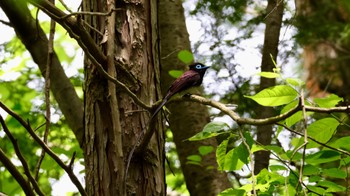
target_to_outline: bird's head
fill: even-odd
[[[199,72],[204,72],[211,66],[205,66],[204,64],[200,63],[194,63],[190,65],[189,66],[190,70],[201,71]]]

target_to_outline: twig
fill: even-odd
[[[335,151],[337,151],[343,154],[350,156],[350,152],[340,149],[336,148],[320,142],[312,138],[313,137],[308,136],[307,138],[312,141],[320,145]],[[300,136],[304,137],[304,135],[303,134],[298,132],[291,129],[287,126],[284,124],[280,123],[276,123],[277,125],[282,126],[282,127],[290,132],[291,132]]]
[[[245,137],[243,135],[242,130],[243,129],[239,128],[239,134],[242,140],[242,142],[246,147],[249,153],[250,164],[251,170],[252,186],[253,195],[255,195],[256,196],[257,194],[255,186],[256,184],[256,180],[254,172],[254,164],[253,153],[251,153],[251,149],[249,145],[246,141]]]
[[[79,191],[81,195],[86,196],[87,194],[85,190],[82,185],[73,172],[71,168],[64,163],[45,143],[37,136],[29,124],[23,120],[20,116],[8,108],[0,101],[0,107],[10,115],[16,119],[28,132],[33,138],[45,151],[61,168],[65,170],[71,180],[77,188]]]
[[[216,108],[220,110],[224,113],[228,115],[235,121],[239,124],[241,125],[245,124],[254,125],[263,125],[274,124],[289,117],[297,112],[301,110],[301,104],[298,105],[287,112],[282,114],[277,115],[273,117],[261,119],[245,118],[241,117],[224,104],[221,103],[216,101],[207,99],[203,97],[196,95],[190,95],[192,96],[187,96],[174,98],[169,101],[169,102],[178,101],[189,101],[196,102]],[[350,106],[335,107],[329,108],[322,108],[304,105],[305,111],[311,111],[321,113],[345,112],[349,112],[350,110]]]
[[[29,167],[27,162],[22,154],[18,145],[17,141],[9,130],[5,123],[5,122],[2,116],[0,114],[0,122],[2,126],[4,131],[10,140],[14,148],[16,155],[20,161],[23,167],[25,175],[27,176],[30,182],[33,186],[33,187],[39,196],[44,196],[44,194],[40,189],[35,178],[31,175]]]
[[[45,74],[45,85],[44,89],[45,95],[46,118],[44,135],[43,140],[44,143],[47,144],[50,127],[51,121],[50,97],[50,76],[52,60],[54,53],[54,43],[55,25],[55,21],[51,19],[50,24],[50,31],[48,43],[48,50],[46,67]],[[36,167],[35,178],[38,182],[39,177],[39,173],[42,162],[45,156],[45,152],[42,148],[41,154],[38,161]],[[52,3],[54,3],[54,0],[51,0]]]
[[[13,25],[9,22],[2,20],[0,20],[0,24],[1,23],[10,27],[13,27]]]
[[[63,0],[59,0],[59,1],[68,12],[72,13],[72,10],[67,6]]]
[[[123,10],[120,8],[116,9],[115,7],[114,9],[112,9],[108,12],[107,13],[99,12],[89,12],[85,11],[79,12],[73,12],[62,17],[61,18],[61,19],[65,19],[71,16],[79,15],[83,15],[98,16],[111,16],[112,12]]]
[[[6,169],[7,169],[22,188],[22,189],[26,195],[31,196],[35,196],[35,194],[29,184],[24,178],[21,174],[17,169],[15,165],[13,165],[11,161],[7,157],[5,153],[0,148],[0,160]]]

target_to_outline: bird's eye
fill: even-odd
[[[202,66],[199,64],[197,66],[196,64],[196,69],[201,69]]]

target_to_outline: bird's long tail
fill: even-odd
[[[128,158],[125,172],[124,177],[124,183],[126,183],[126,179],[128,174],[128,171],[133,154],[138,144],[139,143],[142,136],[145,132],[149,125],[165,104],[167,103],[168,99],[169,96],[165,96],[162,102],[156,109],[153,113],[145,127],[142,130],[139,136],[137,136],[136,141],[136,142],[130,152]]]

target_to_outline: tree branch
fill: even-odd
[[[13,136],[6,125],[4,120],[2,116],[0,114],[0,122],[2,126],[4,131],[10,140],[14,148],[16,155],[20,161],[23,167],[25,175],[27,176],[30,182],[33,186],[38,195],[43,196],[44,196],[44,194],[40,189],[37,183],[37,182],[31,174],[30,171],[28,164],[21,152],[16,139]]]
[[[87,194],[84,189],[82,185],[73,172],[71,168],[64,163],[45,143],[38,137],[32,129],[30,125],[26,122],[17,114],[8,108],[0,101],[0,107],[17,120],[28,132],[39,145],[44,149],[46,153],[50,155],[61,168],[65,170],[71,180],[75,185],[79,191],[81,195],[86,196]]]
[[[231,117],[236,122],[241,125],[245,124],[254,125],[261,125],[274,124],[289,117],[302,109],[300,104],[295,107],[287,112],[273,117],[261,119],[243,118],[241,117],[224,104],[216,101],[207,99],[203,97],[196,95],[189,95],[191,96],[186,96],[173,99],[169,101],[184,101],[182,100],[196,102],[216,108],[220,110]],[[327,108],[322,108],[311,106],[304,105],[305,111],[309,111],[321,113],[345,112],[349,113],[350,111],[350,106],[346,106]]]

